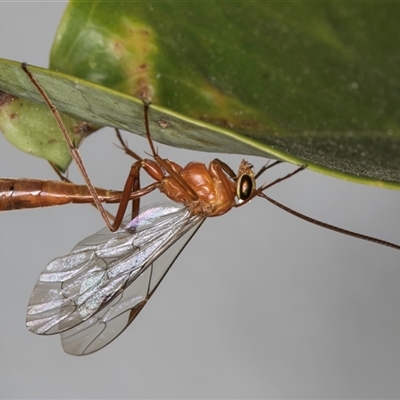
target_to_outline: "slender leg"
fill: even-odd
[[[52,168],[57,175],[61,181],[65,182],[72,183],[67,177],[63,175],[57,167],[56,165],[49,161],[49,163]]]
[[[235,172],[224,162],[217,158],[212,161],[218,163],[224,172],[228,175],[234,180],[236,181],[237,180],[237,176]]]
[[[174,171],[171,167],[169,162],[159,156],[154,146],[153,139],[152,141],[149,125],[149,107],[150,103],[144,101],[144,116],[146,132],[146,136],[148,140],[151,151],[155,161],[171,176],[172,176],[181,187],[186,190],[193,200],[197,200],[199,198],[195,192],[179,174]],[[136,154],[128,148],[126,144],[123,140],[119,138],[125,152],[135,158]]]
[[[132,199],[132,216],[136,216],[140,208],[140,198],[145,195],[151,192],[159,187],[159,181],[151,184],[144,188],[140,189],[140,170],[142,166],[142,162],[138,161],[133,164],[131,168],[123,190],[123,194],[116,214],[114,222],[112,225],[112,230],[115,231],[120,225],[124,216],[128,203]],[[135,198],[131,198],[133,194]]]
[[[236,182],[238,177],[228,165],[222,161],[218,159],[214,159],[211,163],[210,165],[210,169],[213,169],[218,175],[219,179],[223,185],[226,193],[231,193],[232,189],[231,182],[227,176],[225,175],[229,175],[229,176],[232,180]]]
[[[157,151],[156,151],[151,137],[149,125],[149,110],[150,102],[144,101],[144,117],[146,134],[151,150],[152,154],[157,161],[157,157],[159,157]]]
[[[115,231],[116,229],[110,221],[107,215],[106,211],[100,201],[96,191],[87,173],[82,159],[78,150],[74,145],[68,134],[68,133],[58,111],[36,79],[27,68],[27,64],[23,62],[22,69],[23,69],[39,92],[42,97],[52,113],[57,123],[58,124],[70,151],[70,153],[82,175],[95,204],[102,216],[107,225],[110,230]]]
[[[125,142],[121,135],[119,130],[117,129],[115,129],[116,133],[116,135],[122,147],[116,146],[122,149],[126,154],[132,157],[138,161],[142,161],[142,158],[129,148],[126,141]]]

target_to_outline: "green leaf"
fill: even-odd
[[[151,118],[158,123],[163,119],[171,125],[166,129],[156,122],[151,129],[155,139],[178,146],[204,150],[270,156],[294,163],[307,164],[309,168],[346,179],[388,187],[400,187],[400,77],[398,73],[400,33],[398,25],[400,6],[395,3],[326,2],[322,3],[238,2],[95,2],[73,1],[69,5],[60,26],[51,54],[51,68],[102,84],[127,94],[151,99],[155,105]],[[58,108],[79,119],[98,124],[115,126],[143,134],[143,121],[140,103],[128,96],[60,75],[41,72],[32,69]],[[0,86],[5,91],[5,83],[0,80]],[[25,79],[15,70],[21,81]]]
[[[4,135],[8,141],[18,148],[30,154],[46,159],[59,167],[60,170],[65,171],[68,167],[71,160],[71,156],[67,145],[53,116],[46,105],[38,104],[34,102],[13,96],[0,91],[0,130]],[[63,115],[63,121],[75,146],[78,146],[81,141],[85,136],[80,133],[80,123],[67,115]],[[10,89],[9,91],[17,94],[17,90]],[[5,69],[0,67],[3,76]]]

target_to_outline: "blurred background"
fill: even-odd
[[[39,273],[54,257],[68,253],[78,241],[102,228],[104,224],[98,212],[90,205],[74,205],[55,208],[0,213],[0,316],[0,398],[216,398],[221,397],[276,398],[400,398],[400,252],[322,229],[291,216],[261,199],[256,199],[248,205],[206,222],[181,255],[146,308],[123,335],[100,352],[86,357],[74,357],[64,354],[58,336],[39,337],[25,329],[26,305]],[[400,243],[400,193],[351,183],[305,171],[271,189],[269,195],[288,206],[315,218],[346,228],[394,242]],[[0,3],[0,57],[47,67],[51,44],[66,2],[29,2]],[[90,136],[80,148],[91,179],[96,186],[117,189],[122,188],[132,161],[119,150],[112,130],[104,129]],[[20,152],[0,136],[0,177],[57,179],[46,162]],[[181,164],[194,160],[207,163],[217,156],[235,169],[243,156],[200,153],[158,145],[160,154]],[[142,155],[149,149],[144,138],[126,133],[130,148]],[[260,183],[292,171],[294,166],[284,165],[262,177]],[[83,182],[74,165],[68,176],[75,182]],[[246,157],[258,170],[265,162],[262,158]],[[155,202],[160,196],[151,193],[144,202]]]

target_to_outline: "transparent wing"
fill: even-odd
[[[53,334],[68,331],[62,334],[62,342],[66,352],[78,355],[89,354],[103,347],[120,334],[130,323],[146,303],[180,252],[204,219],[202,216],[191,216],[187,208],[176,205],[165,203],[143,208],[139,215],[123,228],[113,233],[106,228],[78,243],[69,255],[55,259],[47,266],[40,276],[31,296],[28,308],[26,324],[31,331],[38,334]]]

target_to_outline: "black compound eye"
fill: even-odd
[[[243,201],[249,198],[253,190],[253,180],[249,175],[245,174],[239,178],[237,185],[237,195],[238,199]]]

